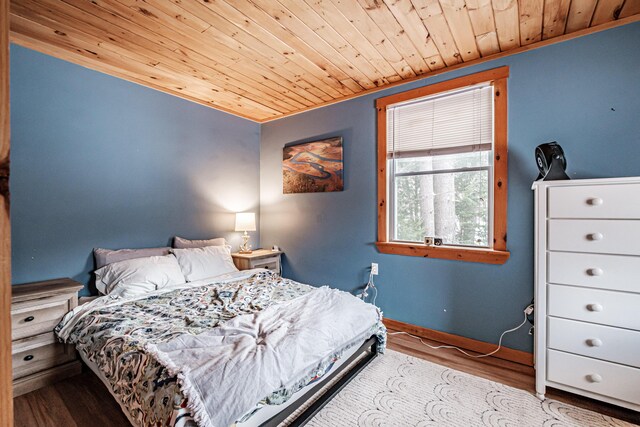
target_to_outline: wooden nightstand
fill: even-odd
[[[73,346],[60,343],[55,336],[53,330],[65,314],[77,306],[78,300],[78,292],[84,285],[69,279],[64,278],[13,286],[11,311],[12,327],[12,359],[13,393],[15,397],[77,374],[81,373],[81,364],[77,359],[76,351]]]
[[[280,274],[281,270],[281,257],[282,251],[274,251],[266,249],[258,249],[249,254],[233,253],[231,254],[233,258],[234,263],[239,270],[246,270],[256,268],[265,268],[276,272]]]

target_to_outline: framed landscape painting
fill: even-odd
[[[344,186],[343,181],[343,141],[341,136],[327,139],[283,147],[283,193],[287,194],[292,193],[325,192],[342,191]]]

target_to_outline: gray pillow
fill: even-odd
[[[226,240],[223,238],[216,238],[205,240],[190,240],[175,236],[173,240],[173,248],[180,249],[196,248],[200,248],[210,246],[222,246],[226,245]]]
[[[100,248],[94,248],[94,257],[97,270],[106,265],[116,262],[132,259],[155,256],[164,256],[169,254],[171,248],[167,247],[160,247],[158,248],[128,249],[113,250]]]

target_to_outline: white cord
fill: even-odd
[[[455,346],[444,345],[438,346],[433,346],[424,342],[422,338],[403,331],[401,332],[396,332],[388,333],[388,335],[407,335],[420,341],[424,345],[434,349],[454,349],[469,357],[476,358],[488,357],[496,353],[501,349],[504,336],[519,329],[526,324],[528,320],[527,316],[533,312],[533,303],[524,309],[524,319],[519,325],[511,329],[504,331],[500,336],[497,349],[489,353],[478,355],[472,355]],[[378,292],[373,280],[373,273],[371,270],[368,281],[362,292],[357,296],[364,301],[368,296],[368,291],[372,287],[375,292],[372,303],[375,307]]]
[[[421,337],[410,334],[406,332],[396,332],[390,333],[387,335],[397,335],[401,334],[408,335],[419,340],[423,344],[433,349],[455,349],[469,357],[476,358],[480,358],[490,356],[496,353],[501,349],[503,337],[508,333],[513,332],[521,328],[527,321],[527,312],[525,309],[524,319],[522,323],[516,327],[505,331],[500,335],[498,346],[495,350],[489,353],[480,355],[472,355],[457,347],[453,346],[444,345],[440,346],[433,346],[424,342]]]
[[[372,289],[376,291],[375,292],[373,299],[372,304],[375,305],[378,292],[373,280],[373,272],[370,272],[369,279],[367,283],[361,293],[357,295],[360,298],[364,301],[368,296],[368,292],[369,288],[374,288]]]
[[[375,290],[375,294],[374,295],[372,304],[375,306],[376,304],[377,292],[378,294],[377,288],[372,284],[373,289]]]

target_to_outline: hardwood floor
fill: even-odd
[[[14,399],[14,407],[15,427],[106,427],[129,426],[128,421],[101,381],[87,368],[81,375],[69,379],[24,395]],[[423,345],[417,340],[405,335],[389,335],[388,348],[442,365],[532,392],[534,388],[533,368],[523,365],[491,357],[471,359],[454,350],[434,350]],[[624,409],[559,391],[552,390],[548,393],[549,397],[640,425],[640,413]],[[438,342],[424,340],[433,345],[440,345]]]
[[[14,399],[14,426],[19,427],[113,427],[130,425],[118,404],[109,393],[98,377],[85,366],[82,374],[18,397]]]

